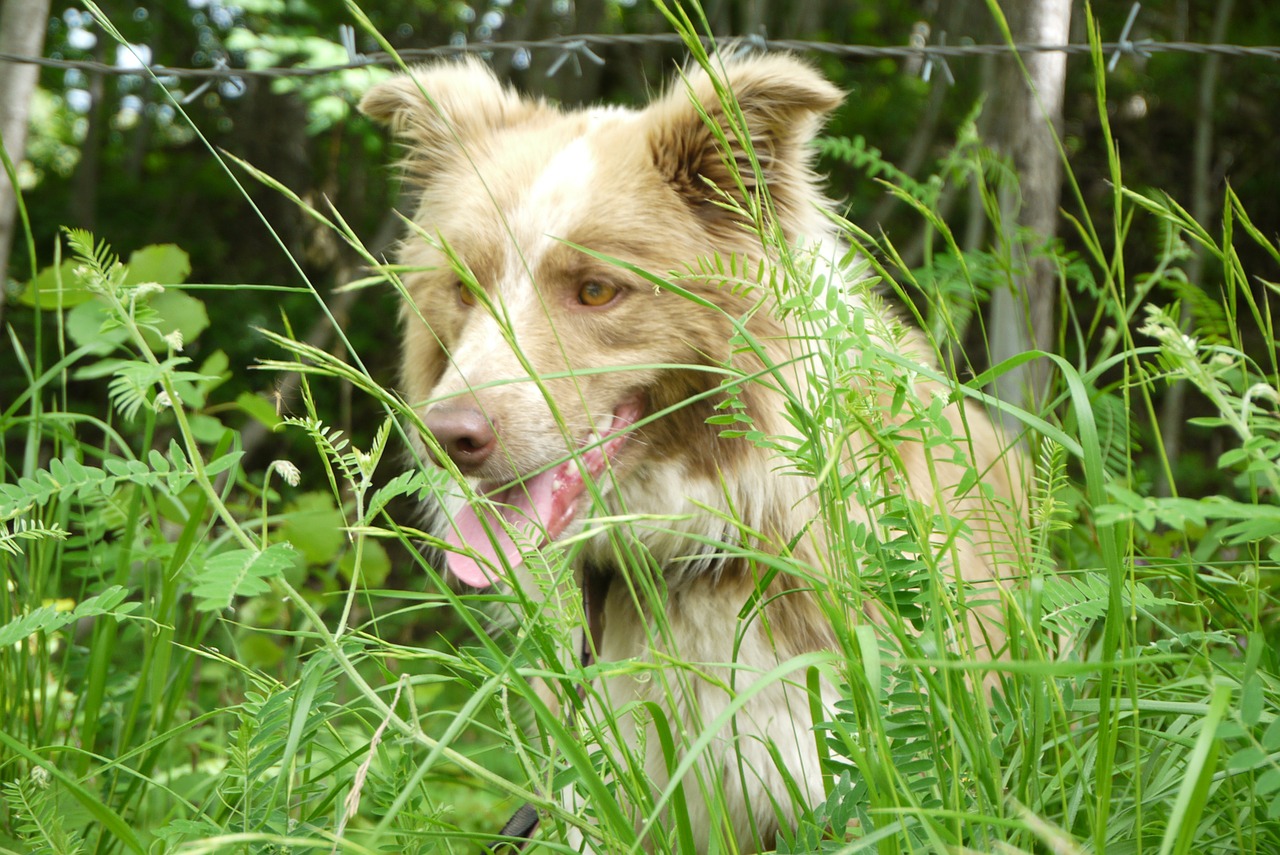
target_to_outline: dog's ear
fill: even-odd
[[[824,116],[844,100],[841,91],[804,62],[785,54],[723,61],[712,57],[717,80],[698,67],[675,82],[670,92],[650,106],[649,151],[657,168],[712,229],[737,228],[741,218],[728,209],[716,189],[732,198],[730,205],[746,206],[758,183],[747,149],[749,144],[785,229],[819,197],[811,165],[812,153],[809,144],[819,129]]]
[[[440,161],[458,153],[496,130],[518,123],[547,108],[542,103],[525,100],[498,81],[490,69],[477,59],[469,58],[463,61],[423,66],[374,86],[364,95],[359,104],[360,112],[389,127],[409,148],[407,170],[418,177],[427,177]]]

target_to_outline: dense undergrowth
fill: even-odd
[[[688,851],[687,792],[718,788],[695,764],[700,735],[673,736],[657,708],[624,713],[651,716],[678,777],[670,788],[653,790],[628,745],[609,747],[610,720],[573,700],[600,668],[647,668],[639,663],[556,667],[567,634],[529,592],[459,596],[420,555],[414,505],[442,487],[444,474],[413,459],[405,435],[421,426],[399,397],[371,380],[358,361],[306,346],[288,328],[261,332],[264,370],[301,373],[304,410],[292,417],[249,395],[229,403],[217,392],[234,368],[216,352],[194,363],[182,355],[214,317],[234,324],[234,292],[183,290],[188,270],[178,247],[140,248],[123,262],[88,234],[67,232],[64,263],[37,277],[21,300],[53,341],[11,339],[6,363],[26,373],[28,393],[0,408],[4,464],[0,495],[0,781],[0,851],[83,852],[475,851],[524,800],[544,811],[548,851],[561,851],[572,827],[606,851]],[[1109,149],[1115,191],[1102,212],[1067,204],[1081,258],[1032,240],[963,253],[933,208],[937,186],[975,181],[991,199],[1012,176],[968,136],[925,182],[899,181],[865,145],[831,142],[826,152],[895,179],[885,187],[917,207],[938,248],[924,269],[904,269],[888,242],[849,226],[849,241],[921,310],[922,326],[941,339],[970,338],[985,295],[1005,285],[1027,253],[1049,254],[1062,270],[1062,345],[1052,360],[1054,390],[1037,412],[1013,411],[1035,467],[1023,583],[1005,603],[1012,647],[992,703],[967,688],[965,664],[930,649],[919,634],[937,610],[964,609],[963,593],[939,582],[928,558],[928,525],[906,501],[881,501],[876,525],[834,543],[830,566],[882,568],[863,580],[836,580],[833,596],[875,597],[895,647],[833,608],[842,651],[785,663],[775,679],[839,681],[847,698],[817,734],[828,760],[828,797],[778,842],[778,851],[1280,852],[1280,636],[1276,587],[1280,579],[1280,374],[1271,306],[1276,276],[1242,266],[1242,245],[1280,266],[1280,246],[1229,192],[1213,234],[1160,192],[1125,187],[1120,154]],[[894,380],[915,368],[865,355],[856,322],[821,291],[784,284],[805,323],[823,328],[826,364]],[[858,409],[833,388],[830,400],[793,400],[796,439],[757,437],[727,408],[728,441],[770,441],[797,471],[828,472],[819,441]],[[1195,492],[1181,495],[1186,462],[1166,459],[1153,413],[1170,383],[1187,383],[1196,397],[1193,429],[1220,453],[1200,453]],[[329,426],[311,391],[322,384],[348,384],[386,413],[372,441],[360,448]],[[238,429],[248,419],[307,437],[319,463],[280,459],[250,470],[243,465]],[[69,383],[106,383],[111,410],[84,414],[67,408]],[[1184,279],[1190,252],[1205,252],[1222,275],[1217,291]],[[543,676],[577,712],[563,719],[530,689],[529,676]],[[1137,223],[1163,236],[1161,253],[1144,259],[1127,245]],[[495,608],[519,612],[524,629],[504,634],[486,616]],[[343,239],[359,245],[335,213],[307,209]],[[932,402],[905,401],[918,425],[938,421]],[[397,289],[397,271],[366,255],[375,279]],[[546,795],[569,787],[583,796],[580,811]],[[974,398],[1000,365],[955,390]],[[685,662],[653,671],[677,690]],[[546,578],[565,572],[562,555],[547,554]],[[729,280],[742,275],[727,259],[717,272]]]

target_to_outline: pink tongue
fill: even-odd
[[[584,486],[580,476],[576,476],[577,490],[570,492],[563,483],[557,488],[557,480],[562,481],[562,465],[500,492],[490,497],[495,504],[478,507],[468,503],[453,519],[453,527],[444,538],[451,549],[447,557],[449,570],[464,583],[479,589],[488,588],[495,580],[494,570],[522,564],[521,550],[500,520],[505,520],[515,531],[522,532],[526,541],[535,540],[539,528],[546,529],[549,539],[560,532],[552,530],[549,521],[555,516],[553,506],[574,505]],[[567,524],[567,518],[560,528]]]
[[[483,503],[468,504],[452,519],[453,525],[444,538],[450,549],[446,559],[450,571],[466,584],[479,589],[488,588],[498,577],[498,570],[519,567],[523,562],[521,550],[501,521],[520,534],[526,546],[541,546],[559,536],[577,516],[579,501],[587,489],[579,464],[572,459],[556,467],[489,496],[493,504]],[[631,424],[639,415],[638,405],[623,406],[617,413],[610,433],[615,433],[606,442],[581,454],[582,463],[592,478],[597,478],[604,472],[606,460],[625,442],[626,436],[617,432]]]

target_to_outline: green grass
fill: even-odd
[[[197,329],[189,302],[160,298],[182,289],[180,258],[138,254],[123,265],[88,235],[68,233],[64,252],[76,261],[46,281],[29,308],[55,341],[9,341],[31,391],[0,409],[5,467],[0,492],[0,780],[4,781],[0,852],[475,852],[526,799],[544,810],[547,851],[565,851],[570,828],[590,837],[603,852],[688,851],[687,800],[721,789],[697,755],[721,721],[681,738],[656,706],[634,711],[576,705],[576,686],[605,672],[639,673],[679,695],[695,663],[559,665],[567,630],[535,592],[458,596],[418,557],[415,503],[443,487],[444,472],[400,465],[417,417],[358,364],[299,343],[286,325],[263,336],[267,371],[303,371],[304,414],[283,420],[261,402],[216,405],[226,363],[185,363],[171,331]],[[1228,192],[1221,229],[1212,233],[1162,193],[1124,186],[1122,162],[1107,135],[1114,192],[1105,210],[1088,210],[1076,189],[1066,217],[1084,259],[1059,254],[1066,309],[1053,393],[1039,413],[1017,412],[1036,468],[1024,584],[1003,604],[1013,631],[994,704],[967,686],[965,663],[929,652],[915,629],[964,606],[964,593],[939,583],[923,539],[932,526],[908,502],[884,503],[881,531],[906,532],[897,542],[848,528],[827,558],[830,567],[884,566],[879,575],[833,579],[828,602],[879,601],[891,646],[832,606],[840,650],[785,662],[770,678],[814,686],[822,675],[845,686],[838,715],[816,732],[827,758],[828,793],[778,845],[781,852],[1280,852],[1280,639],[1275,591],[1280,578],[1280,433],[1276,339],[1268,300],[1278,287],[1246,268],[1243,257],[1280,259],[1280,247]],[[918,184],[886,188],[916,205],[938,248],[925,270],[906,270],[888,242],[850,227],[849,239],[920,307],[923,327],[963,336],[978,297],[1004,284],[1018,252],[1059,250],[998,245],[982,255],[962,252]],[[1194,461],[1220,472],[1212,493],[1179,494],[1188,463],[1166,458],[1154,418],[1160,395],[1175,380],[1196,390],[1195,426],[1219,438],[1224,452]],[[319,462],[295,461],[310,480],[294,487],[289,463],[246,471],[231,426],[248,417],[306,437]],[[348,383],[386,415],[374,438],[358,449],[316,409],[313,385]],[[611,739],[623,715],[648,717],[676,776],[666,789],[644,779],[640,747]],[[1200,246],[1222,269],[1221,291],[1192,290],[1176,276],[1190,246]],[[68,406],[72,376],[109,382],[111,410],[79,414]],[[623,536],[615,538],[638,598],[660,603],[662,585]],[[798,439],[842,431],[806,399],[792,400]],[[781,443],[794,470],[831,475],[821,443]],[[531,676],[546,679],[576,714],[552,713],[529,687]],[[1164,251],[1151,257],[1131,237],[1140,227],[1162,233]],[[858,353],[853,329],[827,357],[846,366]],[[880,377],[901,376],[906,367],[884,356],[862,366]],[[498,630],[486,616],[496,608],[519,616],[521,632]],[[806,579],[805,568],[759,553],[758,565]],[[336,215],[308,209],[344,240],[359,243]],[[571,786],[587,806],[575,811],[547,795]],[[543,568],[549,592],[566,571],[562,555]],[[829,522],[844,527],[843,495],[830,491]],[[974,176],[986,176],[979,152],[956,150]],[[725,389],[770,378],[741,378],[726,369]],[[956,390],[978,397],[986,374]],[[752,212],[769,242],[767,206]],[[1193,308],[1186,334],[1178,327],[1182,304]]]

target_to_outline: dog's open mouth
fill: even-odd
[[[520,545],[512,538],[510,529],[523,533],[526,544],[543,545],[558,538],[578,515],[588,491],[587,475],[593,481],[599,479],[628,438],[627,429],[641,417],[642,409],[638,399],[628,399],[615,409],[611,426],[602,433],[602,439],[578,455],[548,470],[508,485],[482,485],[477,489],[490,501],[478,507],[469,504],[453,518],[451,527],[445,539],[450,549],[447,558],[449,570],[464,583],[476,588],[487,588],[496,580],[495,572],[505,566],[516,568],[523,562]],[[590,446],[593,436],[584,443]]]

